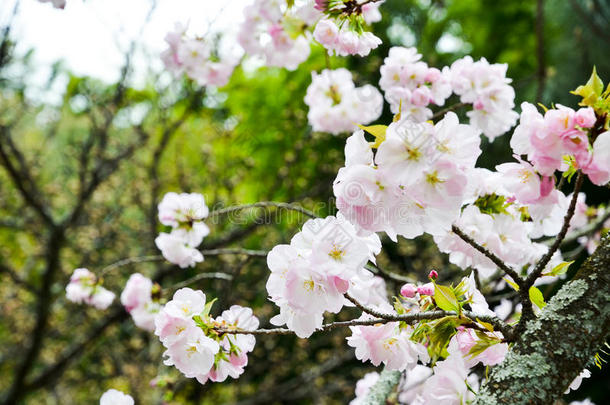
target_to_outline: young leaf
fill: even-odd
[[[456,297],[452,288],[445,286],[435,284],[435,289],[434,298],[437,306],[442,309],[446,311],[452,311],[459,312],[460,308]]]
[[[593,106],[602,94],[603,90],[603,83],[599,76],[597,75],[595,67],[590,78],[586,84],[580,86],[575,90],[570,93],[581,96],[583,99],[578,105],[585,106]]]
[[[529,295],[530,299],[537,307],[541,309],[545,306],[547,305],[546,304],[542,293],[537,287],[533,286],[529,289]]]
[[[575,261],[571,261],[569,262],[563,262],[554,267],[550,272],[541,274],[544,276],[558,276],[566,273],[568,270],[570,266]]]
[[[494,332],[493,326],[490,323],[484,322],[477,318],[476,321],[480,324],[486,329],[491,332]]]
[[[388,127],[385,125],[378,125],[366,126],[358,124],[359,128],[375,136],[375,141],[372,146],[374,148],[378,148],[385,139],[386,133]]]
[[[505,277],[502,279],[507,282],[515,291],[519,291],[519,286],[513,281]]]
[[[207,303],[206,304],[203,311],[201,315],[204,319],[205,318],[210,315],[209,314],[212,306],[215,302],[217,299],[218,298],[214,298],[214,299]]]

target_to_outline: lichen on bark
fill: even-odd
[[[396,387],[400,379],[401,371],[389,370],[384,369],[381,373],[379,379],[366,395],[363,405],[378,405],[385,404],[388,397]]]
[[[610,333],[610,234],[602,240],[599,248],[583,265],[573,281],[567,282],[550,301],[538,318],[528,323],[525,332],[518,337],[506,359],[492,370],[489,380],[483,384],[476,400],[477,405],[506,404],[551,404],[562,395],[571,382],[586,366],[601,347]]]

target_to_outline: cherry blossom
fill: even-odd
[[[428,108],[428,104],[442,105],[451,94],[451,87],[446,69],[442,72],[435,68],[431,68],[424,62],[420,60],[421,56],[415,48],[391,47],[388,56],[384,60],[384,64],[380,67],[381,78],[379,83],[391,108],[392,112],[396,114],[400,111],[417,121],[422,122],[432,117],[432,111]]]
[[[87,269],[83,268],[79,268],[74,271],[66,288],[66,298],[70,301],[76,303],[84,303],[95,307],[102,310],[107,309],[112,303],[115,297],[115,294],[101,286],[97,277]]]
[[[134,405],[134,401],[132,397],[122,392],[115,389],[110,389],[103,394],[100,399],[100,405]]]
[[[201,221],[209,215],[209,210],[207,206],[203,195],[196,193],[183,193],[179,194],[172,192],[168,192],[163,198],[158,207],[158,216],[161,223],[172,227],[175,235],[183,237],[189,245],[196,247],[202,242],[203,238],[209,234],[209,228]]]
[[[244,368],[248,362],[247,353],[252,351],[255,345],[255,339],[254,335],[240,334],[233,335],[229,334],[225,334],[219,342],[221,355],[216,360],[214,365],[206,376],[197,376],[198,381],[203,384],[208,380],[219,382],[225,381],[227,377],[237,378],[244,372]],[[219,317],[215,318],[214,322],[224,329],[229,328],[238,328],[241,330],[256,330],[259,325],[259,321],[253,314],[251,309],[236,305],[232,305],[229,310],[225,310]]]
[[[130,276],[120,297],[121,302],[129,313],[137,326],[145,330],[154,331],[155,327],[154,320],[161,307],[159,303],[153,300],[152,296],[153,284],[151,280],[136,272]]]
[[[244,21],[240,26],[238,37],[238,42],[249,55],[262,57],[267,65],[287,68],[292,71],[308,58],[310,51],[309,33],[306,28],[315,24],[321,14],[309,3],[287,9],[287,4],[285,0],[256,0],[244,10]]]
[[[567,394],[571,391],[575,391],[579,389],[583,379],[591,377],[591,373],[588,369],[584,369],[571,383],[567,390],[566,389],[565,394]]]
[[[220,349],[219,343],[204,334],[203,330],[198,327],[193,318],[202,314],[206,304],[206,296],[200,291],[195,291],[189,288],[183,288],[176,291],[173,297],[159,313],[155,319],[155,333],[167,349],[164,354],[166,358],[164,364],[174,366],[188,378],[202,378],[211,371],[215,358]]]
[[[424,404],[435,404],[460,405],[468,399],[474,398],[473,394],[469,393],[466,382],[468,375],[468,369],[464,361],[463,357],[457,354],[453,354],[446,359],[437,363],[433,369],[434,374],[426,380],[421,395]]]
[[[347,338],[348,345],[355,348],[355,352],[356,358],[362,361],[370,361],[373,365],[378,366],[383,363],[388,370],[403,370],[413,368],[419,360],[425,363],[429,361],[429,356],[425,346],[410,340],[411,327],[401,327],[398,322],[390,322],[385,324],[370,326],[349,326],[352,332],[351,336]],[[369,319],[369,315],[364,314],[360,319]]]
[[[278,325],[285,324],[300,337],[307,337],[322,325],[324,311],[336,313],[343,307],[345,300],[343,296],[350,288],[358,294],[359,289],[361,293],[363,284],[375,285],[374,277],[363,272],[363,267],[368,260],[373,260],[382,247],[378,235],[359,236],[355,228],[341,214],[336,217],[331,216],[324,219],[313,219],[306,222],[302,230],[292,238],[290,245],[279,245],[274,247],[267,256],[267,263],[271,273],[266,285],[271,301],[280,307],[280,313],[271,319],[271,323]],[[375,294],[367,292],[367,301],[374,301]]]
[[[328,50],[331,54],[335,53],[340,56],[354,55],[358,55],[363,57],[368,55],[371,51],[379,46],[382,42],[379,38],[370,32],[365,31],[360,33],[355,32],[348,24],[342,24],[341,28],[337,27],[335,21],[324,19],[317,23],[313,33],[314,38]]]
[[[357,130],[357,124],[367,124],[378,118],[382,112],[383,100],[381,95],[375,87],[368,85],[356,88],[353,82],[351,73],[343,68],[333,70],[324,69],[320,74],[312,73],[312,84],[308,87],[304,102],[309,106],[308,119],[314,131],[321,131],[335,134]]]
[[[204,260],[203,255],[196,249],[190,246],[187,240],[173,232],[169,234],[162,232],[155,240],[155,244],[161,251],[164,258],[182,268],[191,267],[195,266],[195,264]]]
[[[508,66],[504,64],[491,64],[484,58],[475,62],[469,55],[456,61],[452,64],[448,73],[453,92],[460,96],[461,102],[473,105],[473,110],[466,113],[470,120],[471,125],[479,129],[492,141],[498,136],[508,131],[516,122],[518,115],[513,109],[515,94],[514,90],[510,85],[511,80],[505,76]]]
[[[221,55],[205,37],[192,37],[187,35],[185,27],[178,23],[175,27],[175,31],[170,32],[166,35],[165,40],[168,45],[168,49],[161,54],[161,58],[168,70],[176,75],[185,74],[202,86],[217,86],[221,87],[226,85],[235,67],[240,59],[234,55]]]

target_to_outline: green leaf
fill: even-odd
[[[468,353],[472,358],[480,354],[493,345],[501,342],[501,340],[494,336],[490,336],[485,333],[476,330],[476,334],[478,339],[475,344],[469,351]]]
[[[541,309],[545,307],[546,305],[543,294],[542,293],[537,287],[533,286],[529,289],[529,295],[530,299],[537,307]]]
[[[503,196],[494,193],[479,197],[475,202],[474,205],[478,207],[481,212],[487,214],[491,215],[496,214],[508,214],[507,208],[512,204],[505,201],[507,199]]]
[[[205,318],[208,317],[212,306],[217,300],[217,298],[214,298],[214,299],[207,303],[206,304],[202,313],[201,312],[201,317]]]
[[[378,148],[383,141],[385,141],[386,133],[388,126],[384,125],[378,125],[366,126],[358,124],[359,128],[375,136],[376,140],[372,146],[374,148]]]
[[[446,311],[454,311],[459,313],[460,309],[458,301],[452,288],[445,286],[435,284],[435,289],[434,298],[437,306],[442,309]]]
[[[519,286],[513,281],[505,277],[502,279],[507,282],[515,291],[519,291]]]
[[[494,332],[493,326],[490,323],[484,322],[477,318],[476,321],[480,324],[486,329],[491,332]]]
[[[570,266],[575,261],[570,261],[568,262],[563,262],[554,267],[550,272],[541,274],[544,276],[558,276],[566,273],[568,270]]]
[[[575,90],[570,93],[581,96],[583,99],[578,105],[585,106],[593,106],[601,96],[603,91],[603,83],[601,79],[596,72],[595,66],[591,75],[588,81],[584,86],[582,85]]]

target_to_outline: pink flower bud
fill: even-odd
[[[314,8],[318,10],[323,12],[326,11],[328,0],[315,0],[315,3]]]
[[[438,277],[438,275],[437,271],[433,270],[431,270],[428,276],[430,280],[436,280]]]
[[[592,128],[596,121],[596,117],[593,109],[589,107],[585,108],[582,108],[575,112],[575,124],[583,128]]]
[[[400,290],[400,294],[404,297],[408,298],[412,298],[415,297],[416,293],[417,293],[418,289],[414,284],[409,283],[404,285],[403,285]]]
[[[431,283],[427,283],[422,286],[418,287],[418,293],[423,296],[424,295],[429,296],[433,296],[434,294],[434,285]]]

